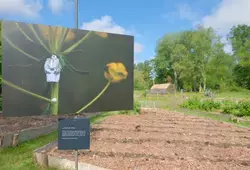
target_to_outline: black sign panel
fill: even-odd
[[[61,150],[72,150],[89,149],[90,147],[90,120],[85,118],[75,118],[77,119],[72,118],[70,119],[59,119],[58,130],[58,149]]]

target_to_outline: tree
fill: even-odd
[[[241,66],[246,66],[250,67],[250,26],[246,25],[238,25],[232,27],[230,32],[229,35],[229,40],[231,40],[233,53],[236,58]]]
[[[187,53],[186,47],[179,43],[180,33],[177,33],[173,34],[168,34],[163,37],[159,42],[156,51],[157,55],[154,61],[154,66],[157,76],[157,80],[161,79],[161,82],[166,82],[167,80],[167,75],[173,77],[174,77],[174,82],[177,89],[178,87],[178,76],[179,76],[182,69],[179,63],[184,55],[188,54]]]
[[[241,86],[241,87],[250,89],[250,76],[249,78],[250,72],[250,26],[246,25],[242,24],[244,25],[239,25],[232,27],[230,32],[228,36],[230,41],[231,41],[232,45],[233,54],[238,64],[236,66],[233,71],[233,75],[234,79],[235,80],[237,85]]]
[[[225,52],[223,49],[224,45],[222,43],[218,42],[214,46],[213,51],[213,55],[212,55],[207,67],[207,78],[209,87],[215,89],[222,89],[231,86],[233,83],[232,75],[233,73],[233,68],[235,67],[235,63],[236,64],[233,56],[226,53]]]
[[[250,90],[250,67],[242,66],[238,64],[239,65],[236,65],[233,71],[233,78],[237,85],[239,86]]]
[[[212,79],[210,75],[217,75],[212,78],[224,80],[225,77],[221,78],[221,74],[229,76],[232,69],[232,58],[223,51],[224,46],[221,42],[219,37],[217,36],[212,28],[204,28],[201,26],[195,30],[189,31],[185,31],[180,33],[168,34],[163,37],[159,42],[156,49],[157,56],[154,60],[154,69],[156,73],[158,80],[165,82],[167,75],[174,77],[174,81],[177,88],[178,89],[183,87],[190,90],[193,89],[195,92],[198,88],[201,89],[206,90],[208,82],[210,83]],[[215,62],[220,60],[220,63],[225,63],[219,71]],[[228,75],[224,72],[228,71]]]
[[[143,90],[147,89],[152,86],[152,71],[153,67],[152,66],[151,61],[147,60],[145,61],[137,64],[135,69],[134,72],[134,81],[135,89],[139,90]]]

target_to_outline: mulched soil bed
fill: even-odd
[[[0,134],[3,134],[17,132],[26,129],[43,127],[51,124],[56,123],[59,117],[74,117],[74,115],[72,114],[68,115],[52,116],[34,116],[16,117],[3,117],[2,113],[1,115],[0,113]]]
[[[80,161],[88,163],[105,168],[120,170],[134,169],[139,170],[155,170],[178,169],[196,169],[209,170],[211,169],[250,170],[250,129],[237,127],[229,124],[192,116],[188,116],[180,113],[170,112],[158,109],[148,109],[144,114],[133,116],[118,115],[110,117],[98,124],[92,127],[91,142],[91,149],[87,151],[80,151],[79,156]],[[74,161],[74,156],[73,151],[58,151],[57,147],[50,150],[48,154],[68,159]]]

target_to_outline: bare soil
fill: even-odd
[[[52,116],[34,116],[16,117],[3,117],[3,116],[0,112],[0,135],[3,134],[18,132],[22,130],[28,129],[35,128],[43,127],[57,122],[59,117],[71,117],[75,116],[72,114],[68,115]]]
[[[128,170],[126,169],[146,170],[187,169],[192,170],[196,169],[209,170],[222,170],[226,169],[235,170],[250,170],[250,129],[237,127],[230,124],[182,114],[158,109],[147,109],[140,115],[133,116],[119,115],[113,116],[106,119],[100,123],[92,127],[91,140],[91,148],[87,151],[79,151],[79,161],[88,163],[105,168],[116,170]],[[54,148],[47,154],[74,160],[74,156],[73,151],[60,151]]]

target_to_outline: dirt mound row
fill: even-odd
[[[102,125],[97,128],[92,130],[97,131],[108,131],[112,133],[121,132],[125,131],[124,130],[130,133],[138,132],[138,131],[146,133],[163,133],[166,135],[178,134],[179,135],[188,135],[203,136],[207,136],[207,135],[215,137],[228,137],[228,135],[221,132],[215,131],[217,130],[211,131],[203,130],[201,129],[196,131],[192,131],[189,129],[176,129],[172,128],[172,129],[167,128],[151,127],[133,126],[126,126],[108,125]],[[234,132],[230,132],[231,136],[230,134],[231,139],[233,137],[241,138],[250,140],[250,133],[241,134],[241,133]]]
[[[240,170],[250,169],[250,129],[237,127],[231,125],[218,122],[172,112],[156,109],[150,110],[148,109],[143,111],[143,114],[137,116],[117,115],[109,118],[92,128],[91,137],[91,147],[89,151],[81,151],[79,160],[99,166],[116,170],[138,169],[149,170],[182,169],[231,169]],[[74,160],[74,156],[71,151],[58,151],[56,148],[48,153],[54,155]]]
[[[218,131],[216,132],[227,133],[238,133],[244,135],[248,135],[250,134],[250,130],[245,128],[243,129],[227,127],[229,128],[220,128],[220,126],[216,126],[206,125],[206,126],[198,124],[190,124],[186,123],[186,125],[180,124],[169,124],[151,123],[143,124],[139,122],[135,123],[128,122],[122,123],[116,123],[118,122],[110,123],[112,122],[108,123],[103,122],[99,127],[113,126],[125,127],[127,128],[139,126],[142,128],[159,129],[169,129],[170,131],[179,130],[177,129],[184,131],[191,131],[191,132],[200,130],[201,131],[213,132]]]

